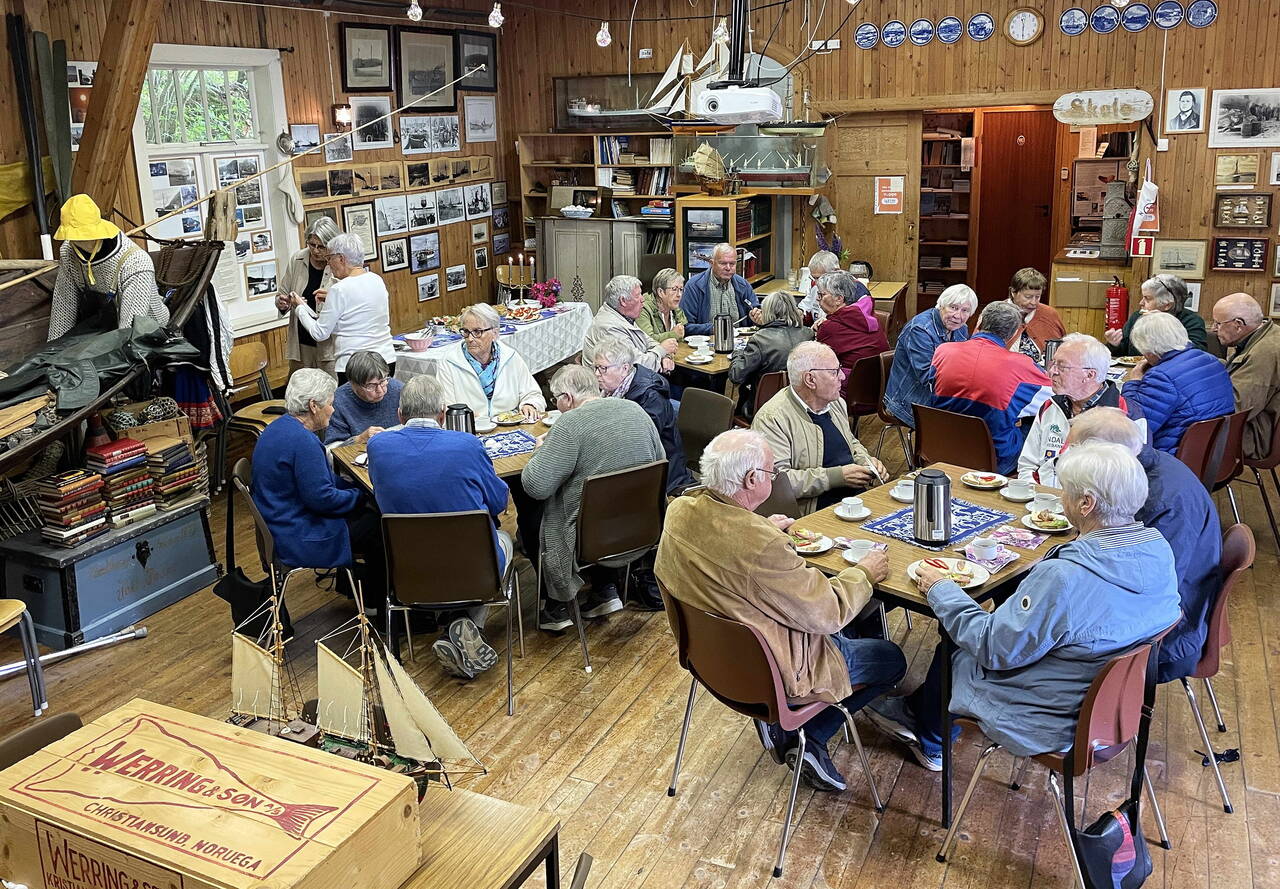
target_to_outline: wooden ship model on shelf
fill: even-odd
[[[337,756],[366,763],[413,778],[421,799],[432,779],[451,787],[454,780],[465,775],[483,774],[484,769],[399,662],[388,651],[367,620],[360,591],[356,593],[357,616],[317,642],[317,700],[303,704],[294,672],[286,658],[278,599],[274,596],[233,632],[232,707],[229,722],[320,749]],[[255,640],[239,630],[257,623],[264,628]],[[349,638],[341,653],[330,645],[344,636]]]

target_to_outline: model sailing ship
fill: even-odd
[[[417,782],[420,799],[432,779],[450,786],[461,775],[483,773],[483,768],[394,656],[390,656],[365,616],[361,593],[356,591],[357,616],[317,642],[317,696],[313,713],[303,705],[296,677],[284,653],[283,629],[277,597],[273,596],[232,633],[232,690],[231,723],[321,749],[333,754],[408,775]],[[240,630],[260,624],[263,628],[258,638],[251,638]],[[343,637],[350,637],[341,654],[330,646]]]

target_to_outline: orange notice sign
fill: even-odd
[[[875,202],[874,213],[879,214],[900,214],[904,212],[904,176],[876,176],[875,181]]]

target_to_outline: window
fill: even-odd
[[[140,106],[148,146],[253,140],[257,132],[251,72],[244,69],[153,67],[149,71],[142,90]]]

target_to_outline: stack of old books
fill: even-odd
[[[74,547],[108,530],[106,506],[101,493],[103,482],[101,474],[83,469],[75,469],[43,478],[36,486],[37,500],[45,525],[41,532],[45,541],[58,547]]]
[[[147,440],[146,445],[149,454],[147,461],[153,479],[157,506],[161,509],[173,509],[193,494],[202,494],[207,487],[207,479],[205,467],[196,460],[191,448],[183,439],[167,436],[160,436]]]

